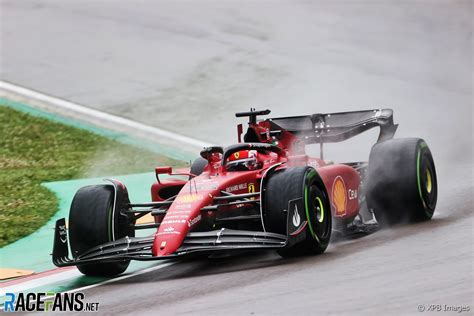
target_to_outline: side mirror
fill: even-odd
[[[163,174],[171,174],[172,172],[172,167],[168,166],[164,167],[156,167],[155,169],[155,173],[156,175]]]

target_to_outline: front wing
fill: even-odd
[[[283,248],[287,243],[287,236],[268,232],[234,230],[228,229],[223,229],[205,232],[189,232],[181,246],[175,253],[165,256],[153,257],[152,250],[154,236],[142,237],[126,237],[97,246],[85,252],[73,259],[69,258],[69,250],[67,232],[66,226],[64,218],[57,220],[55,230],[53,251],[52,255],[54,264],[59,267],[91,263],[130,260],[136,260],[145,261],[169,259],[177,258],[199,253],[210,253],[218,251],[260,250]]]

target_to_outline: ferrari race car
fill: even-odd
[[[156,181],[151,186],[151,202],[131,203],[125,185],[118,180],[109,179],[110,184],[87,186],[77,191],[72,202],[67,229],[64,217],[56,222],[52,262],[58,267],[75,265],[85,275],[116,275],[125,271],[131,260],[146,260],[175,259],[198,254],[208,255],[274,249],[283,257],[320,254],[326,251],[332,232],[348,235],[373,233],[380,225],[390,225],[432,219],[437,200],[437,181],[435,167],[431,153],[426,143],[420,138],[392,139],[398,126],[393,123],[393,110],[385,109],[276,118],[257,120],[257,116],[268,115],[270,110],[258,111],[252,109],[235,116],[249,118],[248,127],[244,135],[242,123],[238,125],[238,143],[225,148],[216,146],[203,149],[191,166],[189,173],[174,173],[172,167],[156,167]],[[375,127],[380,127],[379,139],[372,148],[368,162],[334,163],[323,159],[323,144],[342,141]],[[311,157],[306,154],[306,145],[319,144],[320,157]],[[155,219],[153,224],[138,224],[137,220],[149,213]],[[135,238],[135,232],[143,229],[155,229],[154,234]],[[69,257],[69,245],[73,257]]]

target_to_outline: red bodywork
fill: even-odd
[[[359,202],[358,198],[360,181],[359,173],[353,167],[343,164],[328,163],[322,159],[306,156],[304,143],[293,134],[285,130],[279,131],[278,140],[270,134],[270,124],[267,120],[250,125],[247,135],[253,135],[255,142],[275,144],[283,150],[281,154],[271,153],[257,153],[256,158],[261,165],[260,169],[249,171],[227,171],[226,166],[222,164],[222,154],[214,153],[208,157],[208,164],[202,174],[189,180],[183,180],[171,178],[164,180],[159,180],[152,185],[151,194],[153,201],[162,201],[171,196],[170,192],[180,191],[165,215],[154,218],[161,223],[154,237],[152,252],[154,256],[165,256],[175,253],[181,245],[188,232],[193,230],[207,217],[215,217],[217,212],[202,212],[202,208],[213,203],[213,198],[222,195],[221,191],[237,194],[244,193],[260,192],[262,179],[269,168],[278,164],[277,168],[285,168],[289,166],[311,166],[315,168],[322,178],[328,192],[334,221],[349,222],[359,213]],[[157,168],[157,179],[160,174],[171,173],[170,168]],[[240,143],[242,129],[240,125],[238,138]],[[242,207],[237,204],[234,208]]]

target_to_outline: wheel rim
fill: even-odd
[[[324,191],[318,188],[314,180],[317,174],[313,169],[307,175],[305,181],[304,196],[305,210],[309,231],[314,240],[319,244],[326,244],[329,240],[331,229],[331,218],[330,209],[327,203],[327,199]],[[330,212],[327,215],[326,212]]]
[[[320,197],[316,197],[315,201],[314,202],[316,214],[316,218],[319,223],[322,223],[324,220],[324,206],[322,200],[321,201]]]
[[[325,201],[324,193],[320,191],[320,194],[318,194],[311,189],[310,190],[306,189],[306,216],[308,220],[308,225],[311,233],[313,237],[318,243],[323,240],[325,240],[330,233],[330,217],[328,218],[329,214],[325,214],[328,212],[327,204],[326,206]],[[311,206],[307,203],[311,201]],[[315,188],[319,190],[315,185]],[[312,193],[309,195],[310,191]]]
[[[435,207],[437,198],[437,183],[436,174],[433,161],[432,160],[431,155],[425,143],[421,143],[418,151],[417,160],[417,177],[419,194],[421,199],[422,205],[425,210],[426,214],[431,217]]]
[[[426,191],[430,194],[432,190],[432,178],[430,170],[427,167],[426,172],[426,184],[425,182]]]

